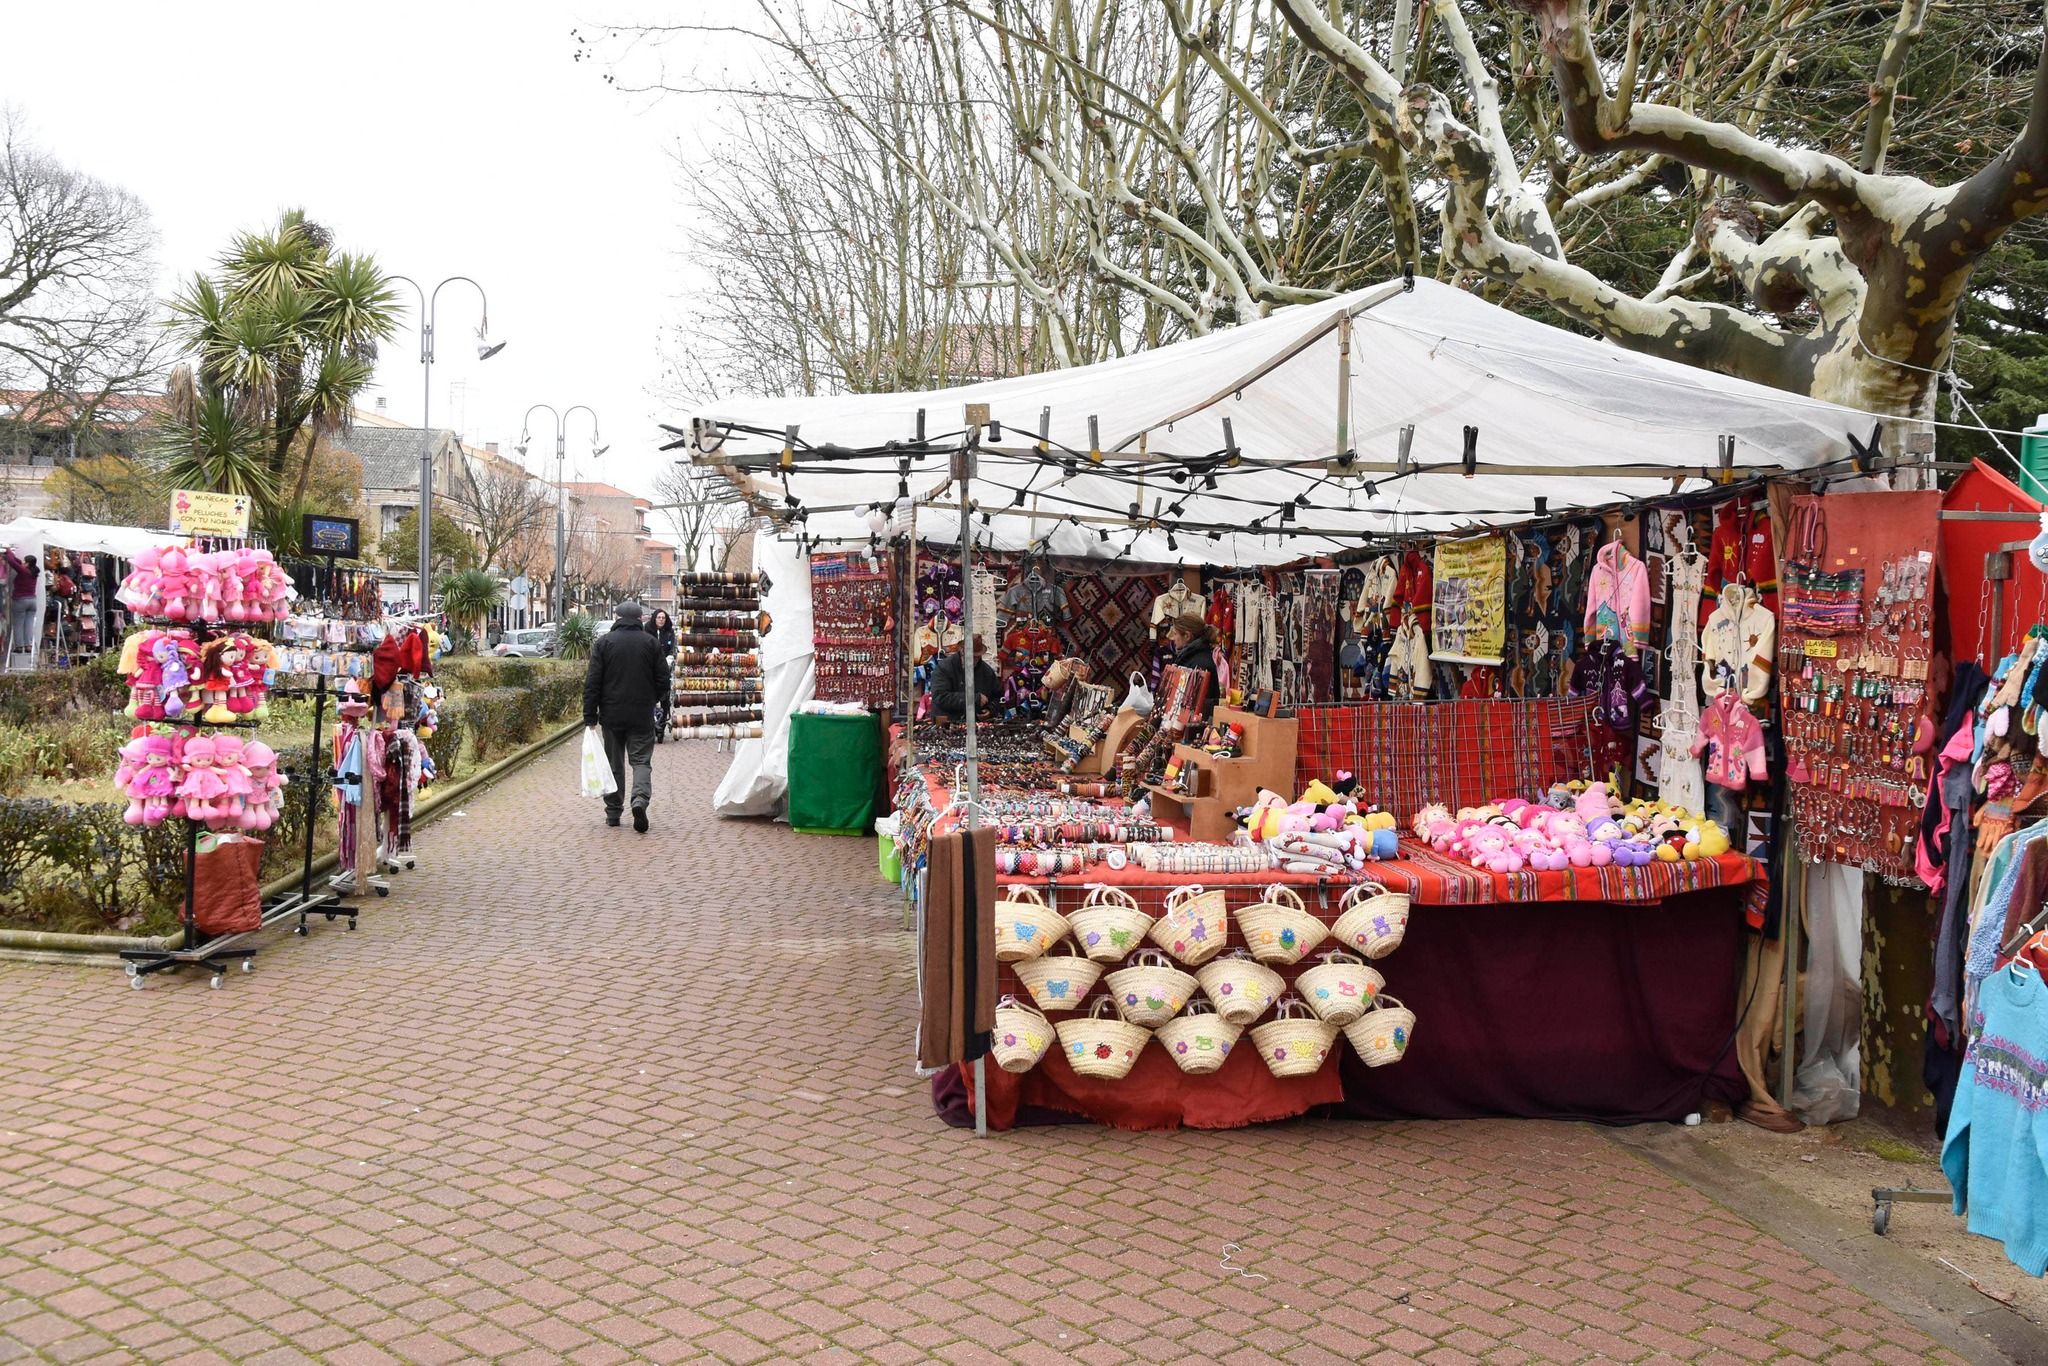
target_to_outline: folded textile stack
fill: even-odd
[[[1212,874],[1271,871],[1275,865],[1275,856],[1263,846],[1179,842],[1175,843],[1139,843],[1129,846],[1132,859],[1145,871],[1181,874]]]

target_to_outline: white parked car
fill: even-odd
[[[552,627],[511,630],[493,648],[493,654],[502,657],[543,657],[552,653],[555,632]]]

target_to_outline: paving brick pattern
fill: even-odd
[[[1582,1127],[1524,1123],[1371,1126],[1300,1123],[1227,1133],[1131,1134],[1081,1127],[1020,1132],[983,1143],[939,1125],[910,1069],[913,977],[893,893],[875,879],[872,842],[818,839],[702,815],[724,757],[702,744],[658,747],[656,833],[601,829],[596,805],[573,798],[575,750],[565,748],[422,833],[422,868],[366,913],[362,931],[271,942],[253,974],[210,992],[201,976],[160,979],[138,994],[107,972],[0,963],[0,1360],[331,1362],[909,1361],[1166,1362],[1950,1361],[1931,1341],[1828,1272]],[[1218,1267],[1232,1241],[1249,1276]]]

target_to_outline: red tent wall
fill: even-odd
[[[1958,660],[1980,657],[1980,618],[1983,599],[1985,556],[2002,544],[2032,539],[2039,525],[2022,521],[1979,521],[1943,520],[1940,537],[1941,572],[1948,596],[1951,657]],[[2001,473],[1981,461],[1977,461],[1944,493],[1943,511],[2020,512],[2038,515],[2043,506]],[[2008,587],[2001,633],[2005,647],[2013,645],[2028,626],[2042,622],[2048,607],[2048,579],[2022,563]],[[1982,654],[1995,654],[1987,645]]]

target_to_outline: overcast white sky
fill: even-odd
[[[661,327],[682,310],[687,241],[671,153],[699,156],[715,106],[701,99],[628,97],[605,84],[603,62],[574,62],[576,28],[651,16],[697,19],[738,10],[747,0],[592,0],[591,4],[475,3],[471,0],[357,0],[342,6],[231,0],[93,0],[72,4],[9,4],[7,41],[0,43],[0,99],[25,111],[33,137],[66,163],[132,190],[150,206],[160,232],[166,283],[207,267],[233,234],[297,205],[331,228],[346,248],[374,251],[383,267],[432,285],[451,274],[472,275],[488,292],[493,336],[509,346],[486,364],[476,360],[477,295],[459,283],[441,291],[432,419],[510,452],[529,403],[596,408],[610,452],[593,464],[587,419],[578,414],[569,441],[571,477],[601,478],[645,493],[661,466],[655,385]],[[417,423],[423,386],[409,304],[406,331],[385,346],[377,375],[392,416]],[[673,71],[698,62],[713,74],[736,54],[713,38],[668,43],[663,59]],[[532,455],[553,449],[542,413]]]

